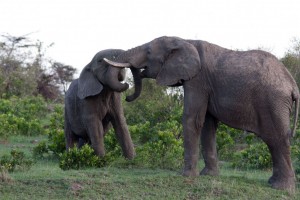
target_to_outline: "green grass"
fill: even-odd
[[[29,171],[21,172],[15,172],[7,175],[12,179],[0,182],[0,199],[8,200],[13,199],[32,200],[39,199],[208,199],[268,199],[300,199],[299,186],[298,182],[296,194],[288,194],[287,192],[272,189],[266,182],[271,174],[271,171],[240,171],[231,169],[228,164],[224,163],[221,167],[221,173],[219,177],[201,176],[194,178],[189,178],[181,176],[179,170],[177,171],[130,168],[131,167],[123,168],[109,167],[98,169],[75,170],[63,171],[58,166],[58,162],[53,160],[43,160],[36,163]],[[13,137],[7,144],[0,144],[0,156],[5,152],[10,152],[11,148],[18,148],[25,151],[29,155],[32,148],[35,144],[31,143],[36,139],[40,140],[44,138]],[[200,162],[200,168],[204,164]]]

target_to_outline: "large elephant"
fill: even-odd
[[[134,148],[125,119],[121,102],[121,92],[128,89],[128,84],[119,82],[124,80],[125,76],[125,69],[119,69],[111,66],[102,60],[105,57],[112,59],[124,51],[120,50],[108,49],[98,52],[91,61],[82,71],[79,78],[72,82],[65,96],[65,128],[66,148],[68,149],[79,143],[86,142],[90,143],[95,152],[98,156],[102,156],[105,154],[104,143],[104,136],[108,129],[111,122],[123,151],[124,156],[130,159],[134,157],[135,153]],[[136,81],[136,86],[137,88],[141,82]],[[135,70],[131,72],[134,74],[139,71]],[[132,96],[128,98],[134,100]],[[135,91],[139,91],[138,87]],[[132,94],[137,96],[140,94]]]
[[[200,174],[217,175],[218,171],[216,143],[216,131],[219,120],[231,127],[255,133],[259,137],[266,143],[271,153],[273,164],[273,174],[269,180],[272,187],[280,189],[295,189],[295,177],[290,158],[290,139],[295,132],[298,114],[299,98],[299,90],[291,75],[281,62],[269,53],[257,50],[245,51],[234,51],[200,40],[186,40],[176,37],[168,37],[164,36],[124,52],[115,59],[104,59],[109,63],[117,67],[128,67],[140,69],[144,69],[141,73],[141,77],[156,79],[157,83],[161,85],[174,86],[183,85],[184,91],[183,133],[184,139],[184,166],[183,175],[190,176],[196,176],[199,150],[199,141],[201,137],[202,153],[206,164]],[[295,101],[295,113],[292,131],[290,129],[290,117],[292,110]]]

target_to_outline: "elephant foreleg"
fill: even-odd
[[[135,155],[135,152],[133,143],[130,135],[128,129],[125,117],[124,116],[123,107],[122,109],[120,94],[115,93],[114,100],[113,98],[114,105],[111,113],[112,119],[111,121],[117,138],[121,146],[123,153],[124,156],[129,159],[133,159]]]
[[[219,174],[218,165],[217,153],[216,144],[216,130],[218,121],[208,113],[207,112],[205,119],[204,125],[202,129],[201,137],[201,141],[202,153],[204,159],[205,165],[204,169],[200,172],[200,175],[210,175],[215,176]]]
[[[197,165],[199,156],[199,142],[200,138],[201,130],[203,126],[207,107],[207,98],[203,95],[199,91],[195,92],[196,88],[187,86],[189,85],[184,85],[184,102],[183,125],[184,147],[184,167],[183,176],[196,176],[200,174],[197,169]]]
[[[90,123],[87,127],[89,139],[90,139],[92,148],[94,149],[96,155],[100,157],[104,156],[105,155],[104,140],[104,132],[103,127],[101,122],[96,122],[98,123]]]

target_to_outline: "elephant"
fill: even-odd
[[[109,49],[98,52],[91,61],[91,62],[84,67],[78,79],[74,80],[70,85],[65,96],[65,131],[66,149],[72,148],[76,143],[79,147],[85,143],[90,143],[95,152],[99,157],[105,155],[104,141],[104,137],[109,128],[111,123],[115,131],[118,140],[122,148],[123,154],[126,158],[131,159],[135,156],[134,146],[127,126],[121,101],[121,92],[129,88],[128,84],[119,82],[124,80],[125,76],[125,69],[119,69],[111,66],[104,62],[103,58],[107,57],[111,59],[123,52],[123,50],[115,49]],[[134,99],[129,96],[128,98],[132,100]],[[138,80],[135,85],[139,85]],[[133,70],[132,74],[136,74]]]
[[[283,64],[272,54],[260,50],[238,51],[230,50],[202,40],[188,40],[177,37],[163,36],[124,52],[114,59],[103,59],[109,64],[118,68],[128,67],[143,70],[138,75],[142,78],[149,78],[156,79],[157,84],[169,86],[183,86],[184,92],[183,128],[184,150],[184,163],[183,176],[198,176],[197,165],[199,154],[200,140],[205,166],[199,175],[218,175],[219,171],[216,147],[216,131],[219,121],[231,127],[254,133],[266,143],[271,154],[272,160],[273,173],[268,182],[273,188],[291,190],[295,189],[295,176],[291,162],[290,153],[290,139],[295,133],[298,118],[299,98],[299,90],[295,81]],[[294,106],[294,116],[293,127],[290,129],[290,116]]]

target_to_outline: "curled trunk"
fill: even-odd
[[[144,50],[144,46],[139,46],[121,53],[118,57],[112,60],[105,58],[103,60],[112,66],[114,66],[115,69],[126,68],[130,67],[134,80],[135,89],[134,93],[126,97],[126,101],[130,102],[133,101],[140,96],[142,88],[142,81],[141,72],[139,68],[141,67],[141,63],[145,60],[146,55]],[[113,83],[114,86],[118,85],[118,82],[117,84],[115,79],[110,81],[115,83]]]
[[[105,81],[105,84],[109,86],[112,90],[119,92],[122,92],[128,89],[129,87],[130,86],[126,83],[122,83],[119,81],[120,75],[120,69],[115,67],[109,67],[108,71],[107,72],[107,77]]]

